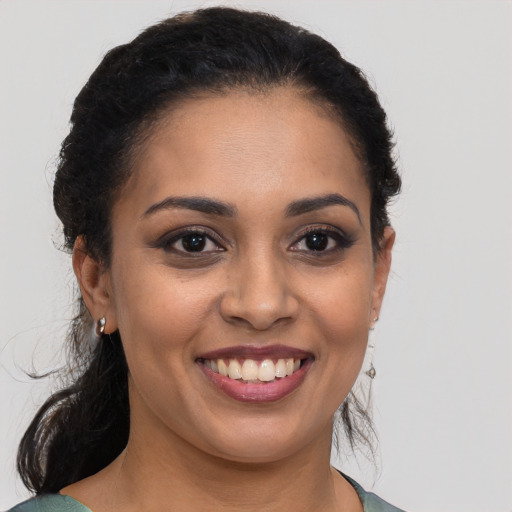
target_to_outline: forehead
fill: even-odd
[[[265,92],[234,91],[220,95],[206,95],[184,101],[162,116],[156,124],[138,156],[131,179],[120,198],[120,202],[131,201],[131,207],[140,211],[170,195],[188,195],[213,197],[230,202],[257,202],[286,203],[301,197],[337,192],[359,201],[369,201],[369,192],[364,178],[363,167],[339,121],[322,106],[309,100],[300,90],[282,87]]]

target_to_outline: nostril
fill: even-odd
[[[297,316],[298,308],[298,301],[284,290],[269,290],[265,293],[259,292],[249,289],[245,286],[241,292],[229,294],[225,295],[221,300],[220,307],[220,313],[226,322],[241,325],[247,325],[256,330],[265,330],[282,323],[291,321]]]

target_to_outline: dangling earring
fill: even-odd
[[[376,375],[376,371],[374,367],[373,362],[370,363],[370,368],[365,373],[369,378],[373,380],[374,379]]]
[[[106,318],[105,317],[101,317],[97,322],[96,327],[96,335],[99,339],[104,334],[106,322]]]
[[[380,318],[376,317],[370,329],[370,333],[368,347],[368,351],[370,351],[369,357],[370,361],[370,365],[369,369],[364,372],[369,378],[373,380],[376,376],[376,372],[375,368],[373,364],[373,354],[375,347],[373,339],[373,332],[375,329],[375,324]]]

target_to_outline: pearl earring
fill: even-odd
[[[96,336],[99,338],[104,334],[106,322],[106,318],[105,317],[101,317],[97,322],[96,327]]]

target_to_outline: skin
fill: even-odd
[[[137,159],[134,172],[112,211],[112,263],[107,269],[88,255],[82,240],[77,241],[73,263],[87,307],[94,318],[107,317],[105,332],[120,331],[130,371],[131,434],[126,450],[102,472],[62,490],[98,512],[121,510],[222,510],[253,511],[363,510],[356,492],[329,464],[333,414],[349,392],[361,368],[370,327],[379,315],[390,266],[394,232],[386,227],[380,253],[372,253],[370,226],[370,195],[361,164],[339,122],[293,88],[280,88],[264,93],[241,91],[189,100],[163,117]],[[218,391],[198,368],[196,359],[205,352],[231,346],[284,344],[310,352],[315,360],[301,385],[283,399],[265,404],[242,403]],[[233,216],[214,215],[185,208],[169,207],[144,215],[148,209],[171,196],[210,198],[233,206]],[[285,214],[291,202],[338,193],[354,204],[359,212],[338,203],[293,216]],[[210,236],[203,252],[190,255],[179,236],[181,228],[197,229],[199,225]],[[314,229],[328,244],[325,250],[311,251],[306,229]]]

